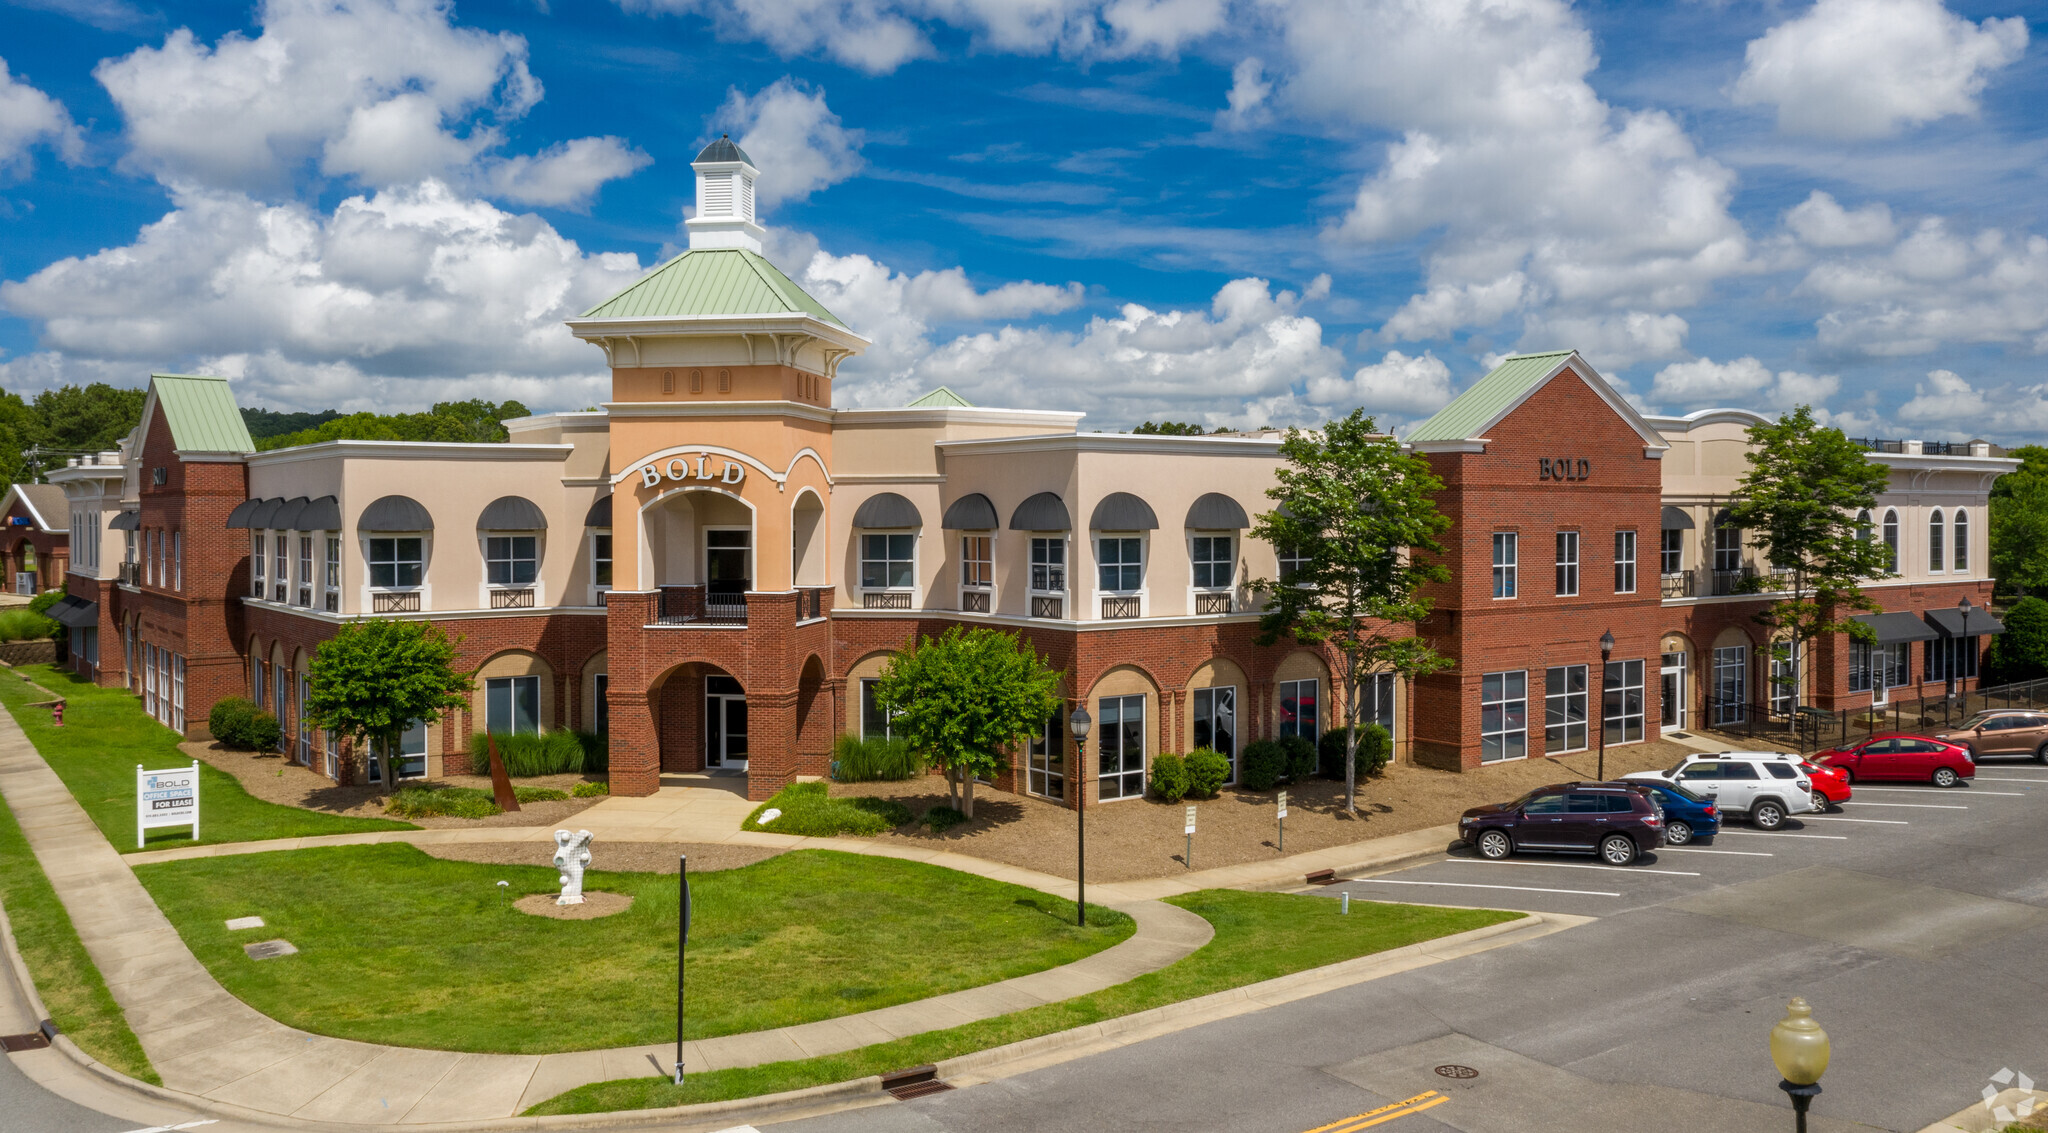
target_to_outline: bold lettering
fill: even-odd
[[[708,469],[709,456],[705,453],[698,458],[695,475],[699,479],[708,480],[713,479]]]
[[[1552,478],[1552,461],[1548,458],[1539,458],[1539,480],[1548,480]]]
[[[723,466],[722,481],[728,484],[739,484],[744,476],[744,467],[737,463],[728,462]]]
[[[640,470],[644,486],[657,487],[661,478],[660,470],[653,464],[643,465]]]
[[[680,481],[687,478],[689,474],[687,463],[681,458],[672,458],[667,464],[667,475],[672,480]]]
[[[1580,459],[1577,463],[1578,475],[1578,479],[1583,480],[1590,479],[1590,460]]]
[[[1571,480],[1571,461],[1567,458],[1554,458],[1555,479],[1562,480]]]

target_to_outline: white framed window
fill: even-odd
[[[314,537],[310,534],[301,534],[298,540],[298,568],[297,605],[311,607],[315,583],[314,560]]]
[[[254,704],[259,707],[264,707],[266,699],[265,664],[260,658],[253,658],[251,662],[251,698]]]
[[[1881,537],[1886,549],[1887,559],[1887,573],[1897,574],[1899,566],[1899,522],[1896,510],[1886,509],[1881,526]]]
[[[493,734],[538,734],[540,730],[540,678],[535,675],[486,679],[486,730]]]
[[[1395,707],[1396,679],[1394,674],[1383,672],[1368,675],[1361,683],[1360,690],[1361,702],[1361,726],[1368,723],[1376,723],[1386,729],[1391,737],[1395,728]]]
[[[1504,671],[1483,675],[1481,694],[1481,761],[1487,763],[1527,757],[1527,671]]]
[[[1192,744],[1194,748],[1208,748],[1224,756],[1229,766],[1226,782],[1235,782],[1237,778],[1236,751],[1237,732],[1235,714],[1235,685],[1192,690],[1193,719]]]
[[[1947,563],[1946,532],[1945,514],[1938,508],[1930,512],[1928,531],[1928,569],[1930,573],[1945,573]]]
[[[1636,588],[1636,530],[1619,530],[1614,533],[1614,587],[1617,594],[1635,593]]]
[[[1096,540],[1098,576],[1098,590],[1110,593],[1136,593],[1143,586],[1143,539],[1135,536],[1098,536]]]
[[[171,667],[172,691],[172,705],[170,726],[181,732],[185,729],[185,691],[186,659],[181,655],[173,655]]]
[[[1098,698],[1098,799],[1102,801],[1143,797],[1146,788],[1145,697],[1141,694]]]
[[[1967,510],[1958,507],[1954,513],[1952,536],[1953,550],[1953,572],[1959,574],[1967,574],[1970,568],[1969,520]]]
[[[340,770],[340,744],[338,735],[332,731],[325,731],[322,737],[322,743],[324,759],[324,770],[327,777],[338,782]]]
[[[325,560],[323,570],[323,583],[325,594],[325,607],[328,612],[338,612],[341,571],[341,537],[330,533],[325,540]]]
[[[1297,547],[1281,546],[1276,548],[1279,574],[1278,581],[1283,584],[1292,583],[1309,565],[1310,557],[1304,549]]]
[[[876,696],[880,681],[875,678],[864,678],[859,683],[860,705],[860,733],[862,739],[888,739],[891,735],[891,722],[894,715],[880,704]]]
[[[382,782],[383,764],[388,761],[392,767],[395,780],[422,778],[427,774],[427,739],[425,723],[415,722],[392,743],[380,741],[372,743],[368,759],[368,780],[373,783]]]
[[[273,599],[281,603],[287,600],[287,590],[290,584],[290,555],[289,538],[285,532],[277,531],[271,539],[273,556],[272,573]]]
[[[1736,646],[1715,647],[1712,658],[1713,722],[1718,725],[1744,722],[1747,718],[1747,646]]]
[[[418,536],[380,536],[368,539],[368,563],[370,586],[376,589],[395,589],[416,588],[422,585],[424,565],[423,556],[423,539]]]
[[[291,698],[290,671],[281,665],[272,662],[274,705],[274,713],[280,726],[277,750],[282,753],[287,750],[288,736],[290,730],[292,709]]]
[[[1579,591],[1579,533],[1575,531],[1561,531],[1556,533],[1555,592],[1556,596],[1576,596]]]
[[[1192,538],[1191,555],[1193,584],[1197,589],[1222,590],[1232,587],[1235,581],[1235,537],[1231,535],[1197,535]]]
[[[1026,788],[1028,793],[1051,799],[1064,799],[1066,745],[1064,718],[1061,713],[1056,712],[1048,717],[1042,729],[1032,734],[1028,744]]]
[[[987,589],[993,586],[992,538],[984,535],[967,535],[961,537],[961,584],[969,589]]]
[[[487,584],[493,586],[531,586],[537,577],[538,541],[534,535],[490,535],[485,538],[486,550]]]
[[[1553,754],[1582,750],[1588,746],[1587,714],[1588,710],[1588,681],[1589,667],[1585,665],[1553,666],[1546,670],[1545,706],[1546,710],[1545,752]]]
[[[182,529],[172,533],[173,548],[172,553],[172,589],[182,591]]]
[[[1276,688],[1278,703],[1278,721],[1277,734],[1282,737],[1299,736],[1312,742],[1320,739],[1320,682],[1316,679],[1277,682]]]
[[[1794,668],[1788,649],[1782,642],[1771,647],[1770,660],[1770,713],[1776,716],[1788,716],[1792,710],[1795,689]]]
[[[1684,533],[1682,529],[1663,529],[1661,533],[1660,560],[1660,574],[1668,576],[1681,574],[1683,570],[1683,539]]]
[[[308,767],[312,766],[313,742],[312,737],[313,728],[305,721],[305,706],[310,694],[310,682],[307,673],[298,673],[297,678],[297,709],[295,713],[297,762]]]
[[[1036,593],[1063,594],[1067,588],[1066,563],[1066,538],[1062,536],[1034,536],[1030,541],[1030,590]]]
[[[1882,656],[1884,674],[1887,688],[1896,688],[1911,684],[1910,655],[1908,644],[1903,642],[1881,644],[1877,649]]]
[[[156,659],[157,647],[152,643],[145,643],[143,649],[143,696],[146,714],[154,719],[158,717],[157,696],[157,666]]]
[[[597,531],[592,533],[591,544],[592,584],[600,591],[609,591],[613,584],[613,535],[608,531]]]
[[[1646,666],[1643,660],[1609,661],[1605,667],[1605,680],[1603,684],[1603,725],[1605,744],[1612,745],[1637,742],[1644,738],[1645,707],[1644,687]]]
[[[907,532],[868,532],[861,535],[861,585],[864,590],[914,590],[916,573],[915,564],[916,534]]]
[[[1510,599],[1516,597],[1518,586],[1518,535],[1510,532],[1495,532],[1492,536],[1492,596],[1496,599]]]
[[[266,572],[267,562],[266,535],[259,531],[252,534],[252,550],[251,567],[252,595],[259,599],[264,596],[266,588]]]
[[[1726,519],[1725,513],[1714,525],[1713,568],[1715,572],[1726,574],[1739,572],[1742,567],[1742,530]]]

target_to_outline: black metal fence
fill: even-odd
[[[1750,740],[1760,739],[1811,752],[1852,742],[1870,735],[1891,732],[1923,733],[1958,726],[1975,713],[1989,709],[2016,708],[2048,710],[2048,679],[1981,688],[1953,697],[1895,698],[1886,704],[1849,709],[1825,709],[1802,705],[1795,715],[1785,712],[1787,705],[1708,698],[1694,730]]]

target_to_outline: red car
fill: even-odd
[[[1808,777],[1811,783],[1812,798],[1816,811],[1825,812],[1829,807],[1849,801],[1852,794],[1849,773],[1842,768],[1822,765],[1809,761],[1801,760],[1799,767]]]
[[[1853,781],[1878,780],[1929,782],[1941,787],[1953,787],[1962,780],[1974,776],[1975,766],[1970,751],[1966,746],[1917,735],[1892,733],[1875,735],[1864,740],[1817,753],[1814,762],[1841,770]]]

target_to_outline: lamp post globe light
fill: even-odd
[[[1769,1048],[1772,1059],[1782,1079],[1779,1087],[1791,1097],[1798,1133],[1805,1133],[1807,1111],[1813,1098],[1823,1091],[1817,1083],[1829,1064],[1831,1049],[1828,1035],[1813,1018],[1810,1007],[1803,997],[1795,997],[1788,1002],[1786,1015],[1772,1027],[1769,1036]]]
[[[1602,665],[1599,689],[1599,717],[1593,722],[1598,734],[1598,768],[1596,776],[1600,781],[1605,781],[1604,767],[1605,699],[1606,670],[1616,641],[1610,631],[1604,631],[1599,641],[1601,651]]]
[[[1068,724],[1075,738],[1077,747],[1075,771],[1068,778],[1075,788],[1077,831],[1077,926],[1085,926],[1085,829],[1084,810],[1086,789],[1084,772],[1086,740],[1092,728],[1092,719],[1083,703],[1069,717]]]
[[[1963,691],[1962,678],[1958,671],[1961,665],[1962,655],[1960,649],[1956,649],[1948,662],[1949,681],[1953,688],[1949,697],[1954,700],[1957,692]],[[1962,623],[1961,642],[1967,642],[1971,640],[1968,634],[1968,619],[1974,608],[1970,598],[1966,595],[1959,599],[1957,607]]]

